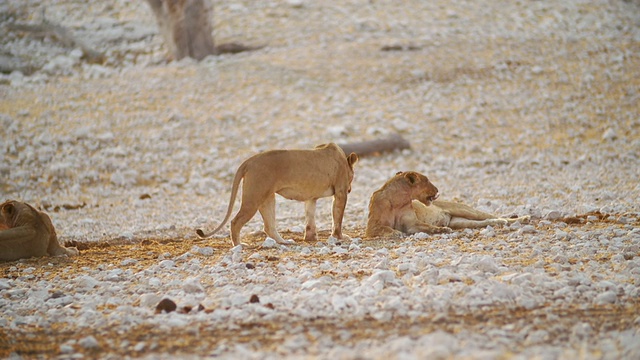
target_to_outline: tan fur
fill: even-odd
[[[404,234],[412,234],[420,232],[432,234],[450,232],[454,229],[473,228],[492,226],[499,226],[518,221],[523,222],[529,222],[529,216],[508,219],[495,216],[472,208],[466,205],[447,201],[435,200],[438,196],[438,190],[424,175],[414,172],[399,172],[372,195],[369,207],[369,215],[365,237],[380,237],[389,236],[398,237]]]
[[[370,200],[368,220],[366,229],[365,237],[383,237],[387,236],[400,237],[403,233],[410,234],[419,232],[434,233],[441,233],[450,232],[451,228],[443,227],[437,227],[419,220],[412,207],[412,200],[417,200],[429,206],[438,196],[438,190],[429,180],[426,176],[416,172],[399,172],[379,189],[373,193]]]
[[[56,233],[52,223],[48,215],[35,209],[26,203],[10,200],[0,204],[0,261],[10,261],[37,256],[42,256],[49,255],[54,256],[63,255],[74,256],[78,254],[77,248],[66,248],[61,246],[58,242]]]
[[[261,214],[264,222],[264,230],[267,235],[282,244],[291,244],[281,237],[276,229],[275,206],[275,193],[291,200],[304,201],[306,218],[305,241],[317,241],[315,220],[316,200],[323,197],[333,196],[333,225],[332,236],[339,239],[344,236],[341,229],[343,215],[354,174],[353,167],[359,159],[354,152],[348,156],[335,144],[331,144],[321,145],[312,150],[273,150],[255,155],[244,161],[236,172],[231,191],[231,196],[226,216],[222,223],[210,233],[206,235],[200,228],[196,232],[200,238],[207,238],[212,236],[226,224],[232,212],[240,181],[243,180],[241,208],[231,222],[231,239],[234,246],[240,244],[240,230],[254,215],[258,210]]]
[[[412,201],[412,206],[419,220],[437,226],[446,226],[452,229],[477,228],[492,226],[502,226],[516,222],[528,223],[531,216],[525,216],[510,218],[503,218],[484,212],[475,209],[467,205],[459,203],[439,200],[433,202],[431,206],[427,206],[417,201]]]

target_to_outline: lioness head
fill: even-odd
[[[357,163],[359,159],[356,153],[351,153],[351,154],[347,156],[347,161],[350,169],[349,176],[349,182],[348,193],[352,192],[351,191],[351,185],[354,178],[354,167],[356,163]]]
[[[31,207],[26,204],[19,203],[13,200],[9,200],[0,205],[0,229],[7,229],[22,225],[25,221],[24,218],[31,219],[34,211],[31,211]]]
[[[410,190],[412,200],[417,200],[428,206],[439,197],[437,186],[436,188],[426,176],[416,172],[410,171],[405,172],[397,172],[396,177],[407,184]]]

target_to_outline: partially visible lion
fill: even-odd
[[[389,236],[398,237],[404,234],[411,234],[422,232],[430,234],[447,233],[454,229],[473,228],[504,225],[518,221],[525,223],[529,221],[530,217],[526,216],[514,218],[500,218],[488,213],[483,212],[466,205],[458,203],[438,200],[438,189],[431,183],[427,177],[419,173],[411,171],[407,172],[399,172],[379,189],[372,194],[369,206],[369,213],[365,237],[382,237]]]
[[[314,150],[273,150],[254,155],[241,164],[234,177],[227,213],[221,224],[208,235],[200,229],[195,230],[200,238],[207,238],[212,236],[226,224],[232,212],[240,181],[243,180],[241,208],[231,222],[231,239],[234,246],[240,245],[240,229],[259,211],[264,221],[264,232],[280,244],[291,244],[291,241],[285,241],[276,230],[275,202],[275,193],[291,200],[304,201],[306,218],[305,241],[316,241],[317,237],[315,220],[316,202],[319,198],[333,196],[333,223],[332,236],[338,239],[343,238],[342,229],[342,220],[354,173],[354,166],[359,159],[354,152],[347,156],[335,143],[316,146]]]
[[[74,256],[78,254],[77,248],[67,248],[63,247],[59,244],[55,230],[51,221],[48,215],[35,209],[31,205],[13,200],[10,200],[0,204],[0,261],[12,261],[24,258],[49,255],[54,256],[63,255]]]

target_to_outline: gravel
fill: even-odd
[[[227,358],[576,358],[640,358],[640,107],[640,5],[637,1],[491,2],[438,1],[318,3],[304,0],[215,2],[214,36],[219,43],[234,41],[265,47],[255,52],[168,63],[152,15],[144,2],[116,1],[107,3],[11,1],[0,3],[0,27],[12,21],[39,23],[44,17],[68,27],[89,45],[107,55],[104,64],[87,64],[80,49],[69,49],[53,39],[3,29],[2,56],[41,69],[31,73],[0,74],[0,198],[31,202],[50,214],[61,241],[81,247],[81,257],[33,259],[0,264],[0,355],[5,357],[118,358],[222,357]],[[320,200],[317,215],[320,243],[303,242],[304,204],[278,199],[277,221],[285,239],[294,239],[298,245],[281,246],[260,234],[262,220],[256,216],[243,230],[244,241],[263,245],[258,251],[231,247],[227,229],[211,241],[197,241],[193,229],[216,226],[226,211],[232,176],[243,158],[271,148],[307,148],[330,141],[342,143],[374,139],[399,131],[413,148],[359,161],[343,224],[352,241],[329,239],[331,200]],[[533,215],[532,223],[430,236],[419,234],[399,240],[363,239],[369,195],[400,169],[426,173],[445,199],[452,199],[501,215]]]

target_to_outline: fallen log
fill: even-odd
[[[338,144],[346,154],[350,154],[352,152],[356,153],[359,157],[374,156],[378,155],[381,153],[397,150],[410,149],[410,143],[399,134],[395,133],[383,138],[353,143],[342,144]]]
[[[65,47],[80,48],[86,61],[90,63],[103,63],[105,59],[104,54],[92,48],[79,39],[74,36],[71,31],[61,25],[55,24],[46,20],[39,24],[12,23],[8,25],[8,30],[28,32],[38,36],[48,36],[56,39],[62,43]]]

